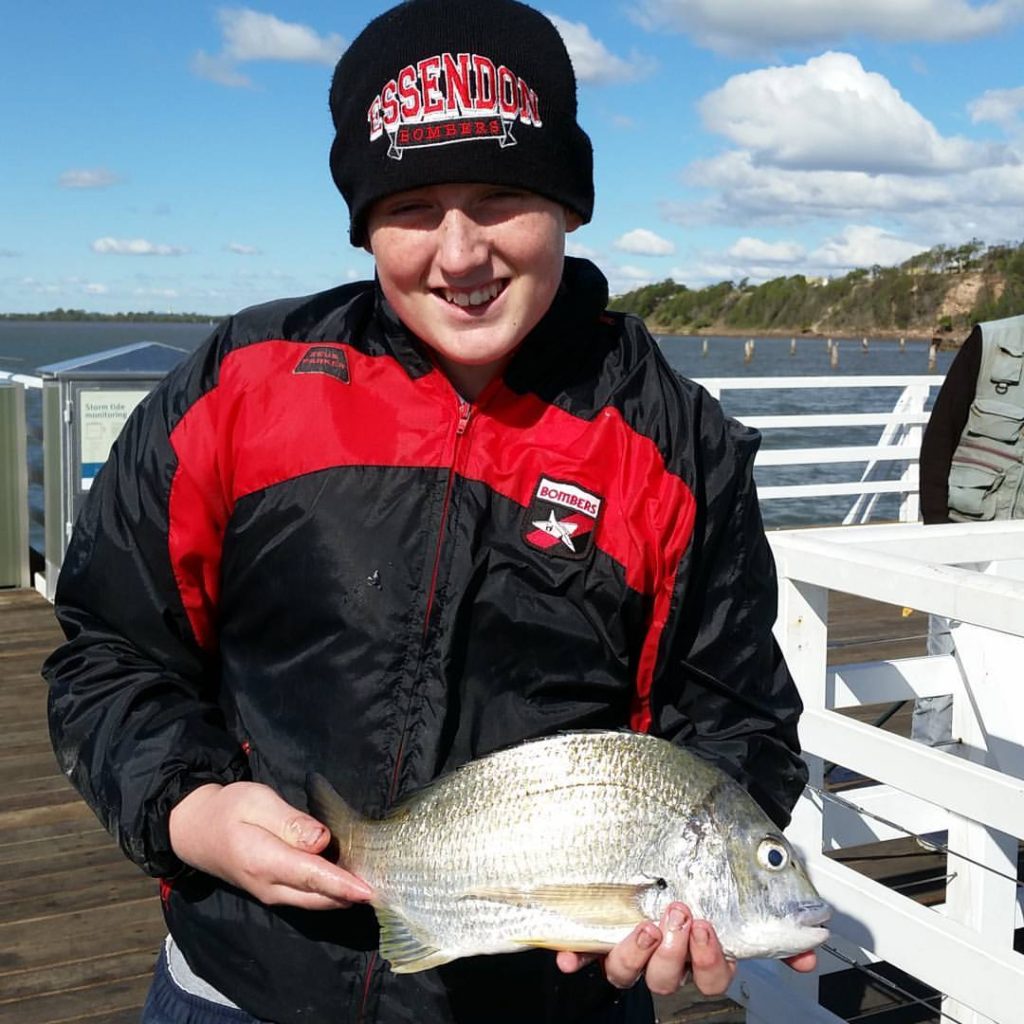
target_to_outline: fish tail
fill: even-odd
[[[352,867],[353,848],[357,834],[367,820],[347,804],[326,778],[316,772],[307,775],[306,784],[310,813],[329,829],[332,835],[332,845],[336,845],[338,863],[346,867]]]

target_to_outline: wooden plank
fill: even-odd
[[[80,1021],[110,1021],[117,1014],[126,1015],[132,1013],[137,1022],[152,976],[147,972],[136,977],[81,986],[61,992],[24,999],[16,999],[0,1003],[0,1024],[67,1024]],[[121,1019],[133,1019],[122,1015]]]
[[[44,929],[36,920],[22,920],[0,925],[0,992],[4,992],[3,979],[13,973],[82,958],[84,949],[89,955],[100,956],[124,950],[158,949],[165,932],[159,899],[154,894],[141,899],[126,900],[89,910],[79,909],[53,916]]]

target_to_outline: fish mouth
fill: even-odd
[[[795,907],[793,916],[795,921],[801,926],[811,928],[819,928],[825,925],[830,919],[832,915],[831,907],[822,901],[814,901],[799,904]]]

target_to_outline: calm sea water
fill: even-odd
[[[839,339],[839,364],[832,370],[825,338],[797,337],[795,354],[790,352],[790,339],[754,337],[754,356],[745,360],[746,338],[663,336],[658,339],[672,367],[691,378],[926,374],[928,370],[928,342],[908,340],[903,348],[896,341],[869,339],[866,349],[860,340]],[[67,323],[0,321],[0,370],[33,374],[40,366],[143,341],[155,341],[192,351],[210,334],[212,324],[154,323]],[[823,412],[861,412],[891,410],[901,390],[895,386],[868,394],[860,389],[809,389],[727,393],[722,400],[728,412],[739,416]],[[770,527],[842,521],[851,498],[774,500],[762,503],[765,522]],[[879,427],[799,432],[779,430],[765,431],[763,447],[826,446],[838,444],[874,444],[878,439]],[[760,486],[853,479],[850,465],[760,468],[756,478]],[[31,500],[35,520],[42,516],[40,425],[39,408],[30,408],[30,431],[36,436],[30,446]],[[895,518],[897,499],[885,495],[879,501],[877,516]],[[940,351],[935,373],[945,373],[954,353]],[[42,547],[39,524],[33,524],[33,547]]]

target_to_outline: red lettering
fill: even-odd
[[[438,86],[438,80],[440,72],[440,59],[438,55],[419,61],[418,66],[423,102],[423,115],[429,115],[439,113],[444,108],[444,98]]]
[[[475,81],[475,108],[479,111],[495,110],[497,105],[497,97],[495,85],[496,77],[495,65],[488,58],[474,54],[472,58]]]
[[[469,121],[463,121],[460,126],[461,128],[461,133],[463,136],[472,135],[473,129],[473,122]]]
[[[452,112],[457,110],[466,111],[471,109],[469,53],[458,53],[457,64],[451,53],[444,53],[443,58],[443,67],[446,84],[447,104],[447,111]]]
[[[490,135],[501,135],[501,126],[499,120],[495,119],[490,121],[488,125]]]
[[[397,77],[398,92],[401,97],[401,113],[404,118],[410,120],[415,118],[419,115],[421,104],[421,99],[416,80],[416,69],[410,65],[402,69]]]
[[[384,87],[381,94],[381,111],[383,123],[386,127],[393,127],[399,120],[399,107],[397,99],[397,83],[393,78]]]
[[[446,137],[449,138],[455,137],[458,133],[457,125],[451,123],[447,123],[444,127]]]
[[[383,131],[381,119],[381,101],[380,96],[376,96],[372,102],[367,113],[367,117],[370,127],[370,139],[373,140],[379,137]]]
[[[521,77],[518,81],[520,96],[520,119],[526,124],[532,124],[538,127],[542,125],[539,109],[539,101],[537,95]]]
[[[441,130],[440,126],[432,125],[427,127],[426,132],[426,139],[429,141],[435,141],[440,139],[441,135]]]
[[[501,113],[507,118],[513,118],[519,111],[518,99],[518,87],[517,78],[506,66],[502,65],[497,69],[498,83],[499,104]]]
[[[407,128],[401,127],[397,133],[397,141],[399,145],[403,145],[409,143],[409,132]]]

